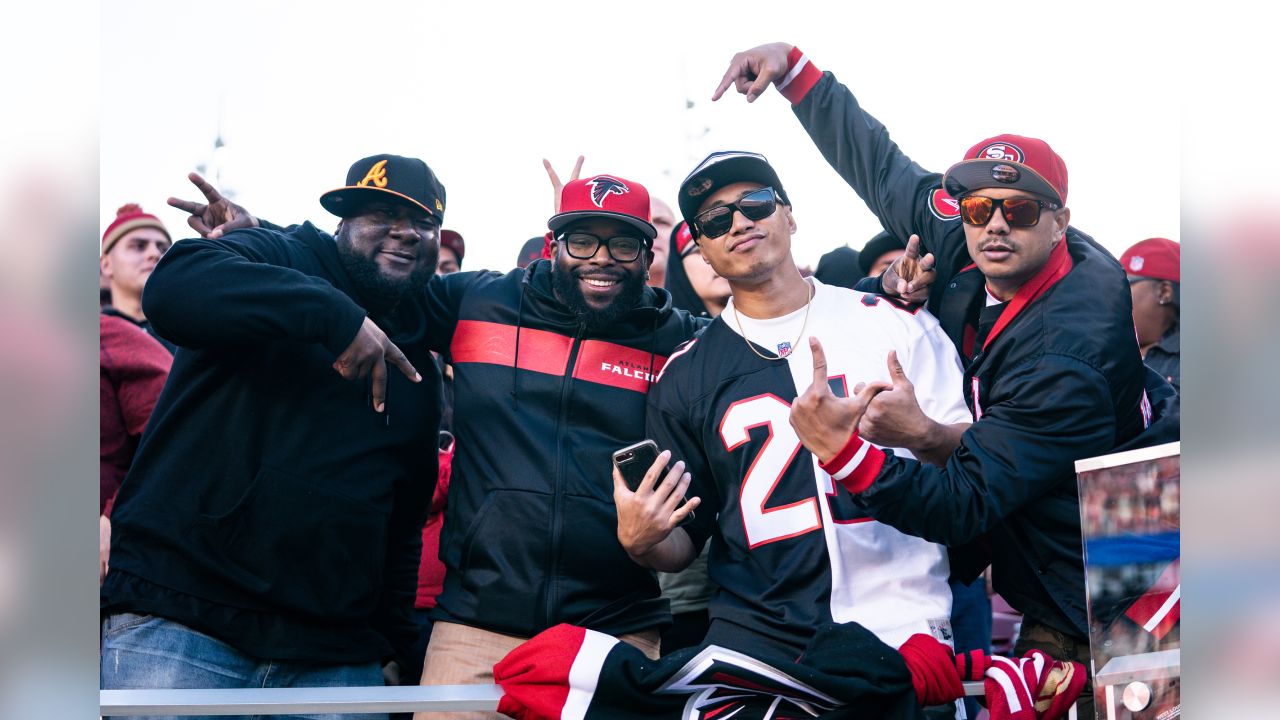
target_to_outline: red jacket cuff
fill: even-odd
[[[855,493],[861,493],[870,487],[883,465],[885,456],[881,450],[863,440],[855,430],[846,444],[836,456],[826,463],[820,463],[822,469],[849,491]]]
[[[822,73],[797,47],[793,47],[788,56],[788,72],[782,79],[777,82],[777,88],[791,104],[798,104],[808,93],[821,77]]]

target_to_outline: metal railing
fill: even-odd
[[[290,688],[214,689],[145,689],[100,691],[100,712],[101,716],[280,715],[319,713],[341,714],[362,713],[477,711],[494,712],[503,693],[498,685],[442,685],[437,686]],[[984,693],[982,681],[964,683],[965,696],[979,696]],[[1068,716],[1069,720],[1076,720],[1076,709],[1073,705]]]

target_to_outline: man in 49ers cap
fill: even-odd
[[[1037,646],[1060,658],[1087,661],[1089,646],[1074,460],[1164,440],[1177,430],[1164,422],[1144,433],[1151,414],[1148,399],[1172,402],[1172,387],[1144,370],[1134,338],[1126,276],[1112,256],[1069,224],[1067,169],[1060,156],[1043,140],[1004,133],[977,142],[943,176],[923,169],[897,148],[883,125],[860,107],[852,93],[795,47],[778,42],[736,54],[712,99],[734,86],[752,102],[774,83],[826,159],[868,204],[886,230],[909,240],[907,252],[878,278],[866,278],[857,288],[923,303],[936,316],[966,362],[964,394],[976,422],[960,436],[922,422],[909,387],[896,386],[872,400],[865,413],[850,398],[823,397],[790,416],[802,440],[832,472],[873,518],[909,533],[967,551],[953,555],[953,573],[968,581],[990,562],[996,590],[1026,617],[1016,654]],[[927,466],[871,447],[861,453],[865,441],[913,450],[954,448],[943,467]],[[968,543],[983,537],[984,554]]]

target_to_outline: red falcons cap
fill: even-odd
[[[1128,275],[1180,282],[1180,244],[1166,238],[1150,238],[1138,242],[1123,253],[1120,259],[1121,264]]]
[[[1065,164],[1046,142],[1038,139],[1008,134],[1003,134],[981,141],[968,150],[964,159],[948,169],[943,178],[944,189],[955,199],[976,189],[999,187],[1018,188],[1055,201],[1065,206],[1067,196],[1068,176]]]
[[[462,236],[458,232],[448,229],[442,229],[440,232],[439,242],[440,246],[448,248],[454,252],[459,263],[461,263],[465,254],[465,242]]]
[[[687,222],[682,220],[676,227],[673,232],[674,243],[677,256],[683,257],[686,253],[686,250],[693,241],[692,235]]]
[[[651,211],[649,193],[641,184],[610,175],[599,175],[569,182],[562,188],[560,212],[549,219],[548,226],[553,232],[558,232],[564,226],[577,220],[599,217],[616,219],[631,225],[641,232],[650,242],[656,237],[657,231],[649,221]]]

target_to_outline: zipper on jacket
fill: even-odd
[[[556,437],[556,463],[554,477],[550,551],[547,566],[547,580],[544,586],[544,616],[542,624],[543,629],[551,626],[555,613],[556,599],[558,595],[555,589],[559,579],[558,563],[562,524],[561,520],[565,473],[565,449],[566,428],[568,420],[569,400],[572,391],[573,373],[586,325],[579,321],[563,377],[562,386],[557,416]]]

